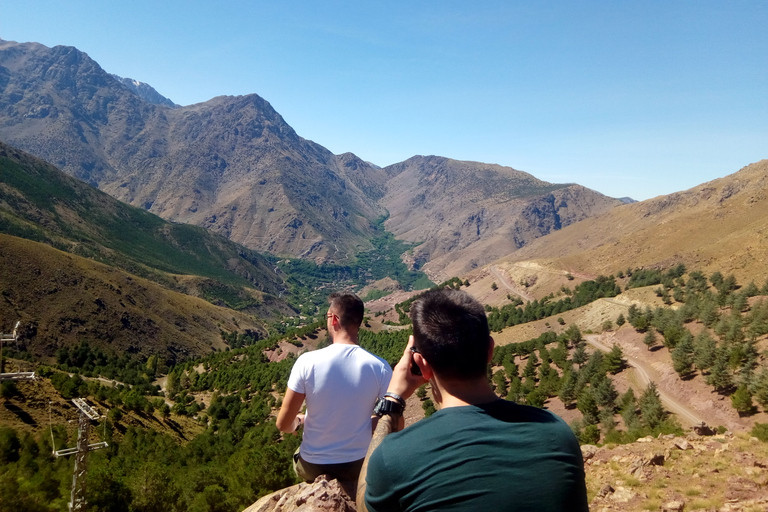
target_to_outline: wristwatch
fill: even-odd
[[[404,404],[389,400],[385,398],[378,398],[374,407],[373,412],[375,415],[381,417],[382,415],[389,414],[402,415],[404,410]]]

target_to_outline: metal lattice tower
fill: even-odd
[[[17,342],[17,331],[21,321],[17,321],[12,332],[13,333],[0,333],[0,381],[11,380],[35,380],[35,376],[34,372],[26,372],[4,373],[4,360],[2,356],[2,350],[5,342]]]
[[[91,408],[82,398],[76,398],[71,401],[77,406],[80,411],[78,426],[78,439],[76,448],[72,448],[55,451],[53,454],[57,457],[65,456],[75,454],[75,462],[71,495],[69,506],[69,511],[81,511],[85,509],[85,479],[87,468],[87,453],[92,450],[108,447],[107,442],[102,442],[88,445],[88,440],[91,420],[98,420],[100,416],[93,408]]]

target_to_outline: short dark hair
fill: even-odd
[[[329,295],[328,299],[330,307],[334,309],[339,318],[339,322],[341,326],[347,329],[352,328],[359,328],[362,323],[364,312],[364,305],[361,299],[356,294],[345,292],[334,292]]]
[[[491,341],[487,318],[483,306],[466,292],[449,289],[427,291],[411,305],[410,312],[413,324],[414,346],[424,357],[438,375],[446,378],[467,379],[476,378],[485,374],[487,370],[488,343]]]

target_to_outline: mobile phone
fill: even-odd
[[[412,363],[410,368],[410,372],[415,375],[422,375],[421,371],[419,367],[416,363],[415,360],[412,360]],[[418,353],[418,351],[415,347],[411,347],[411,349],[410,349],[412,353]]]

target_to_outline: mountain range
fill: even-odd
[[[121,202],[30,155],[0,142],[0,322],[0,330],[7,330],[6,324],[20,320],[23,324],[20,345],[12,348],[32,353],[39,357],[51,357],[61,347],[72,346],[85,339],[114,351],[136,353],[144,357],[157,353],[170,363],[226,347],[219,332],[241,332],[248,330],[266,337],[265,322],[295,313],[280,297],[288,291],[283,277],[259,254],[197,226],[169,223],[150,213]]]
[[[147,99],[74,47],[0,41],[0,138],[121,200],[170,220],[202,226],[254,250],[330,262],[347,262],[358,252],[369,249],[376,222],[388,217],[385,227],[402,239],[421,244],[409,260],[438,279],[479,266],[527,244],[530,240],[623,203],[577,185],[550,184],[508,167],[427,156],[380,168],[352,154],[335,155],[318,144],[299,136],[265,100],[257,95],[217,97],[203,103],[178,107]]]

